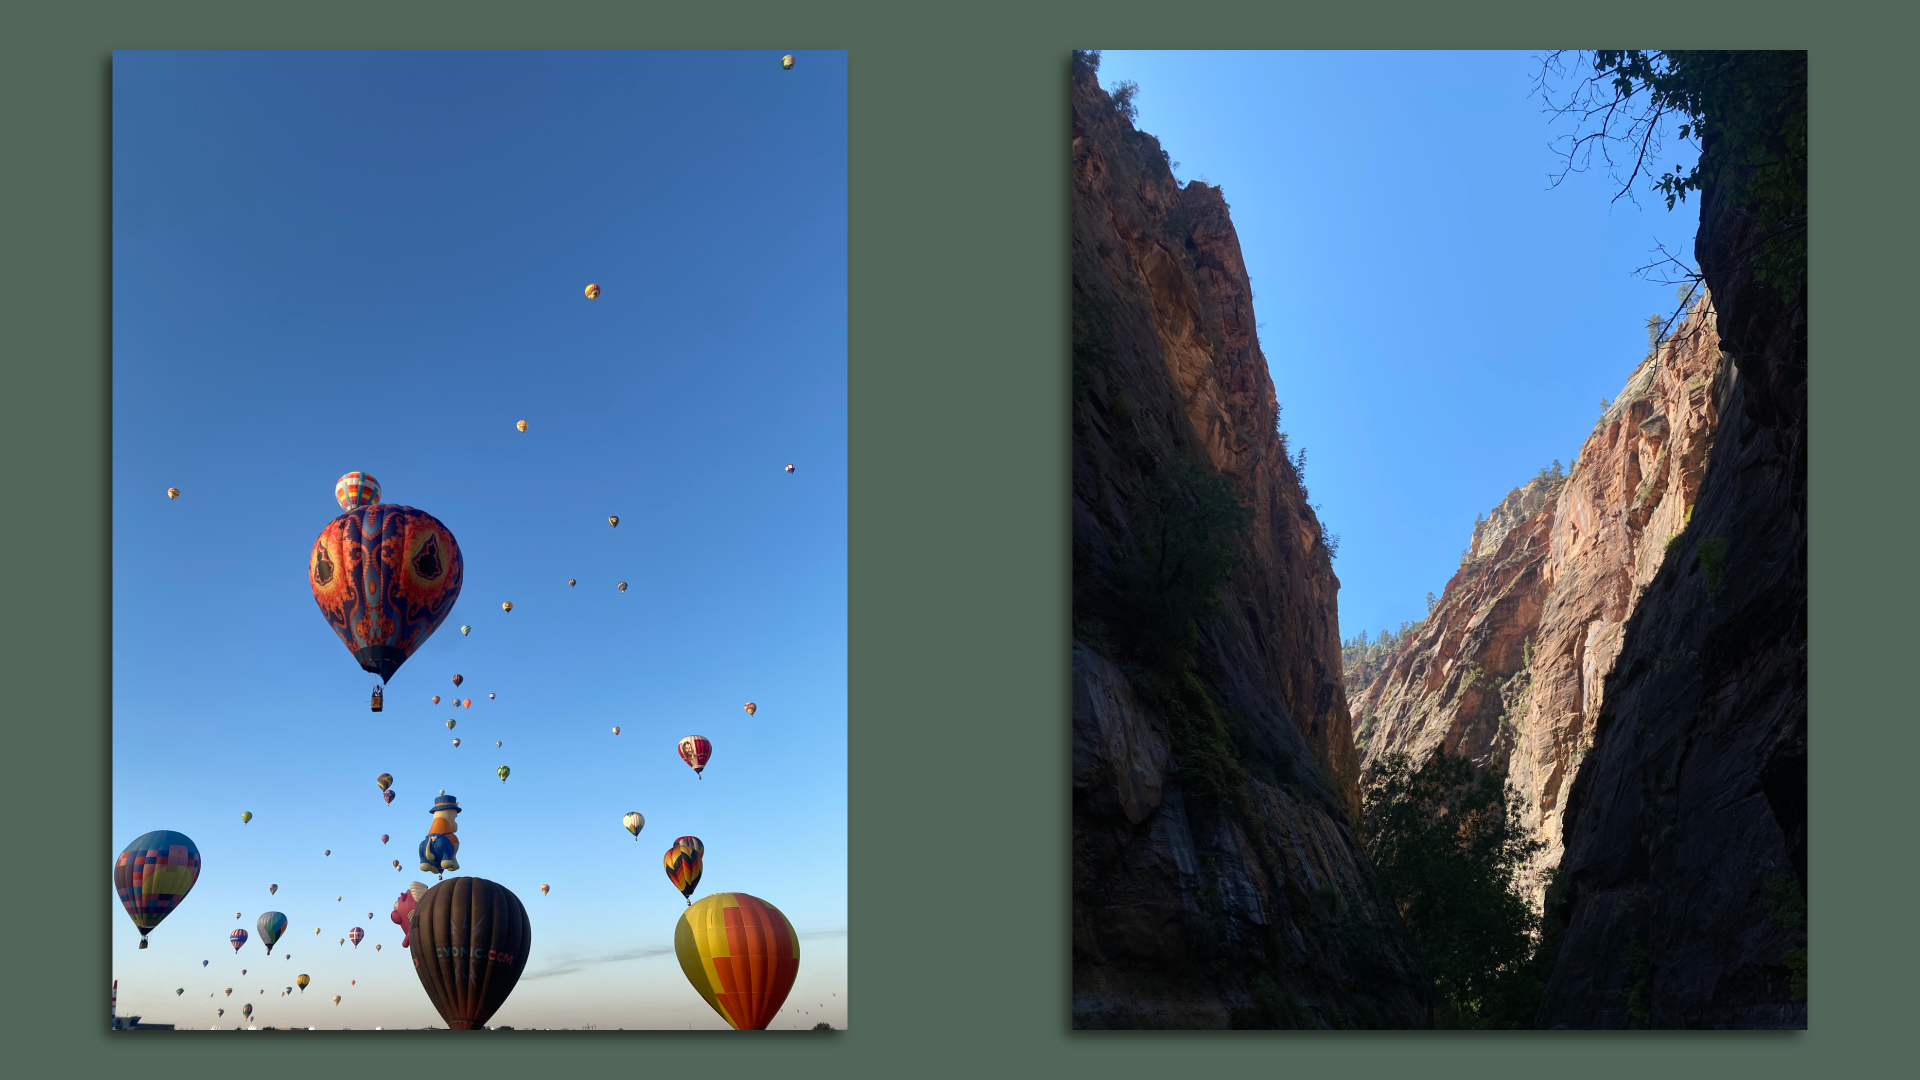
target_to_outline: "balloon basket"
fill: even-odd
[[[147,939],[143,936],[139,943],[138,948],[143,950],[149,947]]]

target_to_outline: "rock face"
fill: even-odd
[[[1787,891],[1805,897],[1807,863],[1806,311],[1804,285],[1788,294],[1756,283],[1739,256],[1754,249],[1754,217],[1715,182],[1705,192],[1695,255],[1713,293],[1728,370],[1715,389],[1722,420],[1690,522],[1651,580],[1625,626],[1594,726],[1593,745],[1568,794],[1564,816],[1563,899],[1546,913],[1563,930],[1541,1026],[1628,1027],[1627,988],[1639,989],[1652,1027],[1805,1028],[1808,1005],[1792,1000],[1786,954],[1795,941],[1768,906]]]
[[[1254,332],[1252,294],[1220,189],[1175,181],[1156,140],[1135,130],[1087,67],[1077,62],[1072,86],[1074,355],[1073,1015],[1075,1027],[1426,1026],[1425,1006],[1396,915],[1373,898],[1353,827],[1358,762],[1342,690],[1334,576],[1321,531],[1278,431],[1276,395]],[[1138,584],[1172,582],[1210,560],[1233,569],[1186,617],[1169,596]],[[1210,485],[1224,485],[1244,512],[1243,528],[1208,525]],[[1155,653],[1138,645],[1143,624],[1166,622],[1174,645]]]
[[[1623,629],[1664,562],[1669,540],[1682,532],[1704,476],[1718,421],[1715,391],[1723,366],[1710,303],[1704,299],[1636,370],[1590,434],[1567,476],[1543,473],[1514,490],[1475,529],[1467,556],[1427,619],[1410,630],[1389,663],[1351,702],[1363,764],[1393,751],[1423,758],[1437,747],[1505,773],[1522,798],[1523,822],[1545,846],[1534,871],[1559,864],[1566,786],[1592,744],[1592,731],[1605,701],[1604,682],[1621,651]],[[1545,889],[1537,872],[1527,875],[1536,903]]]

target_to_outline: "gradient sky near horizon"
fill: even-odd
[[[1158,137],[1182,181],[1201,179],[1224,188],[1253,288],[1259,331],[1293,449],[1307,449],[1306,483],[1328,532],[1338,534],[1341,636],[1378,632],[1425,616],[1424,595],[1441,592],[1469,541],[1473,521],[1555,458],[1570,465],[1602,411],[1646,353],[1646,316],[1674,312],[1676,287],[1634,276],[1659,243],[1690,261],[1698,204],[1685,202],[1671,212],[1642,186],[1627,200],[1601,168],[1551,185],[1563,163],[1551,144],[1572,129],[1551,120],[1531,86],[1540,66],[1535,54],[1516,52],[1197,52],[1104,51],[1098,77],[1108,90],[1123,80],[1138,84],[1136,128]],[[1657,167],[1692,166],[1693,149],[1669,138]]]
[[[707,845],[701,895],[744,890],[779,906],[801,934],[801,973],[775,1027],[847,1026],[847,55],[805,51],[783,72],[779,52],[118,52],[113,59],[113,852],[154,828],[187,833],[205,860],[197,886],[138,951],[138,933],[105,882],[120,1014],[190,1027],[235,1025],[248,1002],[256,1025],[407,1028],[439,1024],[387,914],[418,870],[416,852],[440,789],[459,797],[460,872],[499,881],[520,896],[534,924],[528,971],[492,1023],[520,1027],[724,1028],[673,958],[673,927],[686,906],[660,865],[675,836],[697,834]],[[465,559],[464,589],[450,617],[394,677],[381,714],[368,711],[369,681],[316,610],[303,571],[314,538],[335,515],[334,480],[351,469],[377,476],[386,501],[426,509],[454,531]],[[677,758],[677,739],[698,732],[716,748],[702,779]],[[269,959],[254,926],[265,910],[285,912],[290,927]],[[637,842],[619,824],[629,809],[648,819]],[[456,671],[473,708],[450,708]],[[253,935],[237,956],[226,938],[238,926]],[[354,925],[367,931],[360,947],[336,944]],[[373,779],[394,775],[391,806]]]

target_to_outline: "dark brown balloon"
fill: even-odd
[[[452,1030],[481,1029],[508,997],[525,969],[531,937],[530,922],[521,901],[506,887],[484,879],[469,876],[449,878],[427,890],[409,916],[410,946],[414,967],[431,1002]]]

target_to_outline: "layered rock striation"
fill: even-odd
[[[1085,63],[1076,62],[1072,90],[1074,396],[1072,505],[1074,549],[1073,740],[1073,1015],[1075,1027],[1424,1027],[1426,1007],[1396,915],[1372,896],[1355,828],[1358,762],[1342,689],[1334,574],[1320,527],[1285,449],[1273,384],[1254,331],[1252,295],[1227,206],[1218,187],[1175,181],[1157,141],[1134,128]]]
[[[1351,703],[1362,761],[1399,751],[1419,760],[1439,748],[1505,774],[1521,800],[1523,822],[1545,846],[1526,883],[1537,903],[1545,888],[1539,870],[1557,865],[1562,851],[1561,817],[1568,783],[1588,751],[1626,625],[1686,524],[1702,482],[1718,423],[1716,387],[1724,369],[1710,300],[1702,299],[1669,338],[1649,353],[1599,420],[1565,476],[1547,470],[1508,494],[1475,529],[1467,554],[1428,617],[1408,631],[1392,658]]]

